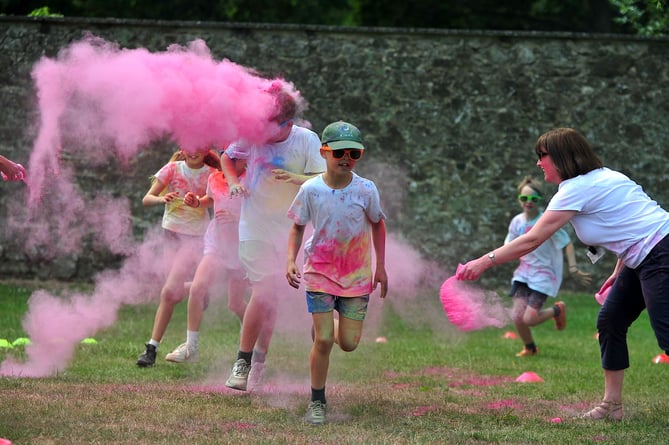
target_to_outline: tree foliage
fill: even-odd
[[[660,0],[609,0],[620,11],[620,16],[615,19],[617,23],[628,25],[638,34],[648,36],[669,35],[669,12],[665,7],[666,1]]]
[[[412,1],[398,0],[129,0],[0,0],[0,13],[14,15],[55,15],[93,17],[107,17],[164,20],[246,22],[317,24],[323,25],[463,29],[631,33],[643,35],[667,35],[669,31],[669,15],[664,0],[416,0]]]

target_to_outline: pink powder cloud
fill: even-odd
[[[440,300],[449,321],[462,331],[476,330],[488,327],[505,327],[510,321],[508,311],[503,305],[498,295],[493,291],[489,291],[457,279],[455,275],[445,280],[440,289]]]
[[[29,161],[27,206],[15,206],[5,228],[24,244],[27,255],[49,260],[80,253],[88,240],[126,258],[119,269],[103,271],[95,277],[93,292],[56,295],[42,289],[32,294],[23,327],[33,343],[26,348],[26,362],[18,363],[9,357],[0,366],[0,375],[37,377],[51,375],[67,368],[80,341],[115,323],[120,307],[125,304],[144,304],[156,298],[164,281],[171,255],[161,254],[161,240],[152,230],[139,242],[132,237],[132,217],[128,200],[90,191],[83,194],[76,183],[77,171],[63,161],[64,154],[78,156],[89,165],[105,165],[112,158],[126,161],[151,148],[153,141],[171,138],[188,151],[212,145],[222,146],[241,138],[260,143],[276,128],[267,121],[273,115],[275,104],[265,90],[277,83],[296,97],[300,109],[306,108],[306,103],[292,84],[284,80],[260,78],[251,69],[226,61],[213,59],[205,43],[198,39],[185,47],[173,46],[162,52],[152,53],[145,49],[125,49],[95,37],[88,37],[61,50],[56,58],[43,58],[34,67],[32,74],[38,100],[40,123]],[[415,301],[435,267],[400,237],[389,234],[387,242],[387,269],[390,280],[389,300],[394,304]],[[294,290],[287,284],[276,292],[283,298],[278,313],[277,331],[300,335],[308,349],[311,320],[304,302],[304,289]],[[377,290],[372,295],[364,334],[372,339],[382,312]]]

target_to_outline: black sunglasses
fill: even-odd
[[[356,149],[338,149],[336,150],[330,150],[332,153],[333,158],[338,159],[339,159],[343,158],[345,154],[349,155],[350,159],[356,160],[361,158],[362,154],[362,150]]]

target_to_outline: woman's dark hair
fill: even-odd
[[[535,151],[538,157],[544,153],[548,153],[557,170],[557,171],[563,181],[589,172],[596,169],[603,167],[601,160],[594,152],[590,144],[582,134],[571,128],[558,128],[549,131],[541,135],[538,139],[535,145]]]

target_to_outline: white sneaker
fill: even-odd
[[[262,391],[264,384],[263,386],[265,367],[265,362],[252,362],[251,368],[249,373],[247,385],[247,390],[253,392],[258,392]]]
[[[199,353],[198,349],[189,348],[187,343],[183,343],[170,353],[166,354],[165,360],[176,363],[180,363],[189,362],[193,363],[199,361]]]
[[[242,391],[246,391],[249,372],[250,372],[251,366],[247,361],[241,358],[234,363],[232,371],[228,379],[225,384],[228,387]]]

